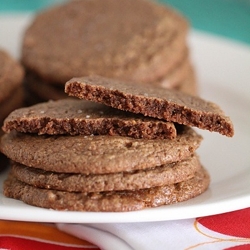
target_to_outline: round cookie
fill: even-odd
[[[156,207],[169,204],[172,204],[190,199],[201,194],[208,188],[210,180],[208,173],[204,168],[201,168],[195,175],[194,177],[186,181],[170,185],[146,189],[126,191],[95,192],[91,193],[71,192],[41,189],[31,186],[19,181],[12,176],[8,177],[4,184],[4,195],[8,197],[18,199],[28,204],[40,207],[58,210],[77,211],[89,211],[96,212],[100,211],[105,212],[122,212],[138,210],[151,207]]]
[[[200,169],[200,163],[197,156],[192,156],[185,160],[160,166],[154,168],[129,172],[120,172],[111,174],[89,175],[57,173],[29,167],[13,162],[11,165],[11,173],[19,180],[23,182],[36,187],[74,192],[96,192],[120,190],[133,190],[149,188],[157,186],[169,185],[175,183],[187,180],[193,177],[195,173]]]
[[[17,133],[14,131],[4,135],[1,139],[1,144],[2,152],[11,159],[24,165],[42,169],[47,171],[68,173],[97,174],[110,173],[150,168],[182,160],[191,156],[199,146],[201,141],[202,137],[189,127],[184,127],[178,133],[176,139],[156,139],[152,140],[144,139],[134,139],[129,137],[113,136],[51,136]]]
[[[89,77],[73,78],[66,83],[65,87],[65,91],[68,95],[105,104],[105,105],[122,110],[128,111],[134,113],[139,113],[143,115],[174,122],[185,125],[198,127],[198,128],[221,133],[221,134],[232,137],[234,133],[233,125],[229,117],[224,114],[220,107],[213,103],[202,99],[200,97],[186,94],[184,92],[166,89],[159,86],[152,87],[146,84],[127,82],[96,76],[91,76]]]
[[[21,65],[16,61],[6,52],[2,50],[0,50],[0,103],[8,99],[11,94],[20,86],[21,86],[24,74],[24,71]]]
[[[25,34],[22,49],[22,60],[26,68],[35,72],[41,77],[52,83],[64,83],[73,76],[83,76],[95,74],[129,80],[150,81],[166,74],[180,59],[186,49],[186,37],[188,26],[187,21],[180,15],[174,11],[154,2],[142,0],[128,0],[124,1],[108,0],[90,0],[82,1],[70,1],[70,2],[47,10],[37,15]]]
[[[56,101],[51,101],[24,108],[18,109],[14,111],[6,118],[2,129],[6,132],[13,130],[25,133],[50,134],[51,135],[61,134],[80,135],[114,135],[127,136],[137,138],[153,139],[158,138],[167,139],[165,138],[174,139],[176,136],[176,129],[173,123],[168,122],[131,113],[115,109],[101,104],[77,99],[76,100],[66,99]]]

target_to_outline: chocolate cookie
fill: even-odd
[[[154,2],[142,0],[128,0],[124,1],[108,0],[104,1],[100,0],[84,1],[70,1],[66,3],[39,13],[25,33],[22,50],[22,60],[26,68],[32,70],[42,78],[52,83],[59,83],[63,84],[69,79],[75,76],[83,76],[95,74],[127,80],[150,81],[163,76],[179,62],[186,49],[186,38],[188,27],[187,21],[179,14],[163,5],[158,4]]]
[[[199,146],[202,138],[193,129],[184,126],[175,139],[156,139],[152,140],[144,139],[135,139],[127,137],[115,136],[51,136],[17,133],[14,131],[4,135],[1,140],[1,144],[2,152],[11,159],[24,165],[42,169],[48,171],[68,173],[99,174],[145,169],[185,159],[191,156]]]
[[[155,86],[154,88],[146,84],[137,84],[115,80],[98,76],[89,76],[91,77],[74,78],[67,82],[65,86],[65,92],[70,96],[74,96],[80,98],[102,103],[115,108],[136,113],[140,113],[144,115],[178,123],[190,126],[195,126],[199,128],[217,132],[227,136],[233,136],[234,132],[233,126],[229,117],[225,116],[222,110],[215,104],[204,100],[196,96],[192,96],[179,91],[170,90]]]
[[[6,52],[2,50],[0,50],[0,103],[8,99],[9,97],[13,92],[14,91],[20,87],[23,79],[24,73],[22,66],[16,61]]]
[[[186,181],[170,185],[145,189],[126,191],[114,191],[85,193],[77,192],[70,192],[53,190],[49,190],[37,188],[24,183],[11,176],[10,175],[4,184],[4,195],[8,197],[18,199],[28,204],[40,207],[58,210],[77,211],[84,211],[121,212],[138,210],[151,207],[155,207],[185,201],[201,194],[207,189],[210,181],[209,175],[205,169],[201,168],[194,177]]]
[[[23,182],[36,187],[74,192],[99,192],[103,191],[126,190],[144,189],[159,186],[168,185],[190,179],[200,168],[200,163],[197,156],[192,156],[185,160],[160,166],[153,168],[128,172],[121,172],[110,174],[102,174],[98,175],[90,174],[91,175],[57,173],[25,166],[15,162],[12,162],[11,167],[11,173],[19,180]]]
[[[35,105],[30,107],[18,109],[14,111],[6,118],[2,129],[6,132],[13,130],[26,133],[49,134],[64,134],[77,135],[81,134],[86,135],[116,135],[127,136],[135,138],[155,139],[156,138],[167,138],[172,139],[176,137],[176,129],[173,123],[167,122],[152,118],[148,118],[141,115],[137,115],[132,113],[119,110],[100,104],[82,100],[75,100],[66,99],[58,101],[52,101]]]

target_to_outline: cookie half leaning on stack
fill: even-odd
[[[189,26],[187,20],[177,12],[165,6],[146,0],[128,0],[124,1],[110,0],[97,0],[87,1],[75,0],[46,10],[38,14],[25,32],[22,49],[22,61],[27,72],[26,77],[26,86],[30,103],[52,99],[55,100],[67,97],[64,92],[64,85],[67,80],[76,76],[101,75],[107,77],[130,81],[150,83],[154,85],[160,85],[167,88],[173,88],[196,94],[196,81],[193,67],[189,57],[189,51],[186,39]],[[72,59],[69,64],[69,58]]]
[[[59,210],[88,211],[129,211],[175,203],[190,199],[202,193],[208,188],[210,180],[209,175],[202,166],[196,153],[202,139],[189,125],[218,132],[228,136],[233,136],[233,128],[231,122],[216,105],[196,97],[158,87],[151,90],[144,84],[131,84],[96,76],[97,77],[75,78],[66,83],[65,89],[68,94],[93,101],[101,102],[104,104],[91,103],[85,100],[63,100],[55,102],[49,102],[14,111],[5,121],[3,128],[6,133],[1,140],[2,150],[12,161],[11,172],[4,185],[4,194],[8,197],[19,199],[32,205]],[[175,125],[172,121],[186,125]],[[103,104],[115,107],[105,107]]]
[[[22,82],[24,75],[24,71],[21,65],[11,57],[8,53],[3,50],[0,50],[0,126],[2,126],[4,119],[8,116],[10,112],[16,109],[21,107],[23,104],[23,91]],[[2,169],[4,169],[8,162],[6,158],[0,152],[0,173]],[[0,138],[3,133],[0,129]]]

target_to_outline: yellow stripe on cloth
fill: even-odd
[[[88,247],[92,246],[94,247],[95,246],[86,241],[70,235],[61,231],[60,231],[52,224],[50,224],[31,222],[9,221],[5,220],[7,221],[0,220],[0,235],[6,235],[13,236],[13,235],[21,237],[35,238],[40,239],[46,241],[54,242],[64,244],[68,244],[78,246],[88,246]]]

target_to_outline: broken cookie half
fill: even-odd
[[[127,82],[123,82],[118,80],[110,79],[98,76],[89,76],[91,77],[74,78],[67,82],[65,86],[65,91],[68,95],[105,104],[114,108],[140,114],[147,116],[165,120],[170,122],[174,122],[188,126],[192,126],[220,133],[227,136],[232,137],[234,133],[233,125],[229,117],[226,116],[219,106],[213,103],[196,96],[189,95],[182,92],[163,88],[159,86],[154,86],[146,84]]]

